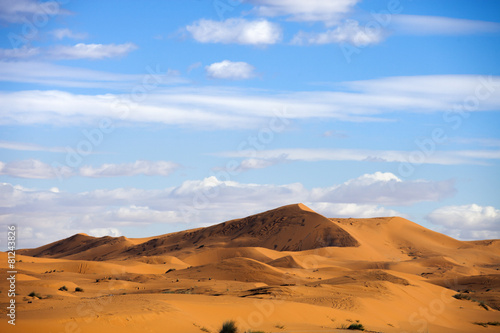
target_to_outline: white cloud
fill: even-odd
[[[389,121],[381,115],[391,114],[443,112],[443,125],[456,127],[464,112],[495,111],[500,110],[500,77],[490,77],[459,75],[436,76],[399,77],[342,83],[343,91],[278,92],[235,88],[184,88],[156,89],[138,104],[127,94],[81,95],[59,91],[35,91],[0,92],[0,123],[80,125],[95,122],[105,117],[121,122],[135,123],[160,123],[174,125],[190,125],[196,127],[219,128],[253,128],[258,127],[275,116],[270,110],[275,110],[284,114],[283,118],[292,119],[335,119],[343,121]],[[472,108],[464,104],[464,100],[474,104]]]
[[[119,237],[121,236],[121,232],[116,228],[94,228],[96,229],[91,229],[88,233],[90,236],[97,237],[111,236],[112,237]]]
[[[443,199],[454,195],[456,191],[453,180],[441,181],[427,181],[423,180],[411,181],[403,181],[393,174],[389,173],[377,172],[373,174],[366,174],[355,179],[349,180],[343,184],[334,186],[329,188],[320,188],[311,190],[311,198],[320,202],[351,203],[353,202],[365,204],[388,205],[411,205],[418,202],[427,201],[439,201]]]
[[[43,2],[35,0],[18,0],[14,1],[8,0],[0,0],[0,20],[12,23],[21,23],[27,20],[32,21],[33,17],[36,15],[52,16],[64,14],[68,14],[70,12],[61,8],[59,1],[47,1]]]
[[[348,217],[365,218],[379,217],[396,216],[402,216],[402,214],[394,210],[384,208],[377,205],[358,204],[348,203],[347,204],[343,203],[315,202],[310,203],[306,203],[306,205],[315,211],[325,216],[329,217],[350,218]]]
[[[422,181],[424,186],[415,181],[398,181],[396,177],[389,173],[376,173],[371,175],[364,175],[356,179],[332,187],[308,189],[299,183],[281,185],[263,184],[249,184],[226,180],[222,181],[213,176],[200,180],[189,180],[176,187],[162,189],[148,190],[132,188],[103,189],[77,193],[49,190],[44,191],[29,189],[9,184],[0,184],[0,225],[15,220],[21,226],[32,229],[34,237],[21,241],[39,245],[65,237],[77,232],[87,232],[104,227],[120,229],[124,227],[142,229],[146,226],[157,226],[164,230],[170,226],[175,226],[176,230],[216,223],[249,215],[291,203],[303,202],[329,217],[371,217],[387,215],[402,215],[395,211],[382,206],[386,203],[393,205],[403,205],[440,198],[447,195],[448,187],[438,185],[443,182]],[[343,192],[347,197],[338,202],[334,200]],[[389,186],[392,182],[397,182],[394,190]],[[369,199],[365,192],[371,193],[373,197]],[[438,194],[428,194],[436,190]]]
[[[191,34],[194,39],[202,43],[244,44],[251,45],[264,45],[275,44],[282,39],[282,33],[281,29],[277,24],[264,20],[248,21],[244,19],[237,19],[234,18],[223,21],[215,21],[203,19],[195,22],[193,24],[186,27],[187,31]]]
[[[119,44],[89,44],[79,43],[73,46],[56,46],[46,52],[51,57],[58,59],[99,59],[120,57],[125,55],[138,48],[135,44],[131,43]]]
[[[358,0],[338,0],[334,1],[316,0],[310,0],[306,1],[300,0],[250,0],[248,1],[258,6],[253,10],[257,15],[274,17],[279,16],[286,16],[290,18],[290,20],[308,22],[321,21],[328,25],[334,24],[341,18],[351,11],[354,6],[360,1]]]
[[[461,239],[494,238],[500,238],[500,210],[492,206],[482,206],[475,204],[454,206],[447,206],[439,208],[430,213],[426,218],[432,223],[441,227],[447,233]]]
[[[12,177],[20,178],[37,179],[53,179],[59,177],[70,177],[73,173],[71,168],[63,166],[59,167],[53,167],[49,165],[38,160],[32,159],[28,160],[16,161],[5,163],[0,161],[0,175],[6,175]]]
[[[491,160],[500,160],[500,150],[482,150],[442,151],[436,149],[430,153],[425,154],[416,146],[414,151],[369,150],[367,149],[348,149],[294,148],[256,151],[252,149],[215,153],[216,156],[235,158],[255,158],[265,160],[281,159],[283,162],[288,161],[306,161],[310,162],[321,161],[348,161],[371,162],[407,163],[416,165],[425,164],[456,165],[464,164],[477,165],[488,165]]]
[[[81,167],[78,171],[66,166],[52,166],[38,160],[31,159],[29,160],[16,161],[5,163],[0,161],[0,175],[5,175],[18,178],[41,179],[52,179],[61,177],[65,178],[79,175],[83,177],[97,178],[110,177],[124,177],[140,175],[153,176],[168,176],[180,167],[178,164],[166,161],[144,161],[140,160],[132,163],[114,164],[104,164],[98,167],[86,166]]]
[[[493,147],[500,148],[500,139],[486,138],[464,138],[457,137],[453,138],[450,138],[448,142],[452,143],[470,145],[474,145],[486,147]]]
[[[88,37],[88,34],[84,33],[76,33],[67,28],[62,28],[64,29],[56,29],[51,31],[50,33],[55,39],[60,40],[65,39],[63,38],[74,39],[84,39]]]
[[[42,146],[37,144],[18,142],[8,141],[4,141],[0,140],[0,149],[16,150],[21,151],[41,151],[46,152],[63,153],[67,151],[62,147],[50,147]]]
[[[60,65],[52,64],[44,62],[24,61],[0,61],[0,81],[9,82],[21,82],[47,85],[53,88],[58,86],[67,87],[94,88],[121,89],[131,89],[134,87],[139,87],[145,83],[152,86],[158,86],[176,83],[177,84],[186,82],[185,80],[175,75],[171,71],[163,70],[159,67],[153,68],[147,68],[145,74],[119,74]]]
[[[430,35],[463,35],[487,33],[495,33],[500,32],[500,23],[473,20],[461,19],[446,17],[433,16],[413,15],[403,15],[393,15],[392,18],[395,32],[405,34]]]
[[[133,163],[113,164],[104,164],[96,168],[91,166],[84,166],[80,168],[80,175],[86,177],[98,178],[105,177],[133,176],[137,175],[156,176],[167,176],[174,172],[179,166],[178,164],[166,161],[148,161],[140,160]]]
[[[7,49],[0,49],[0,59],[22,59],[34,57],[40,53],[40,49],[38,48],[31,47],[25,46],[23,46],[19,48]]]
[[[226,60],[206,66],[206,71],[208,76],[212,78],[221,79],[240,80],[249,79],[255,76],[254,72],[255,68],[249,64],[245,62],[234,62]]]
[[[322,33],[309,33],[301,31],[295,35],[291,43],[297,45],[313,45],[315,44],[319,45],[337,43],[335,44],[348,43],[359,47],[380,43],[383,39],[382,29],[370,29],[359,25],[359,22],[352,20],[347,20],[347,21],[335,28]]]

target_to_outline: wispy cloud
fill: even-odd
[[[314,0],[305,1],[297,0],[250,0],[248,1],[256,5],[253,11],[257,15],[271,17],[284,16],[294,21],[309,22],[323,22],[328,25],[334,24],[352,10],[352,9],[360,0],[338,0],[334,1]]]
[[[48,56],[58,59],[92,59],[94,60],[99,59],[121,57],[138,48],[135,44],[131,43],[119,44],[89,44],[79,43],[72,46],[56,46],[48,50],[47,51]]]
[[[18,0],[14,1],[8,0],[0,0],[0,20],[11,23],[18,23],[25,22],[29,18],[31,18],[35,15],[48,15],[52,16],[56,15],[69,14],[70,12],[60,7],[60,3],[56,1],[45,1],[43,2],[35,0]]]
[[[77,170],[66,166],[53,166],[35,159],[15,161],[5,163],[0,161],[0,175],[4,175],[17,178],[38,179],[53,179],[61,177],[65,178],[77,176],[93,178],[120,177],[128,177],[140,175],[151,176],[168,176],[181,167],[179,164],[168,161],[153,161],[139,160],[131,163],[111,164],[105,164],[98,166],[83,166]]]
[[[141,160],[133,163],[113,164],[105,164],[98,167],[86,166],[80,168],[80,175],[86,177],[98,178],[107,177],[133,176],[137,175],[156,176],[168,176],[180,167],[178,164],[166,161],[149,161]]]
[[[474,20],[460,19],[448,17],[413,15],[400,15],[393,15],[391,26],[395,33],[402,34],[429,35],[467,35],[487,33],[500,33],[500,23]]]
[[[266,20],[260,20],[250,21],[243,19],[233,18],[222,21],[215,21],[203,19],[195,22],[191,25],[187,26],[186,29],[196,41],[203,43],[241,44],[254,45],[266,45],[275,44],[282,40],[282,31],[279,25],[270,22]]]
[[[6,49],[0,49],[0,60],[26,59],[35,57],[49,59],[85,59],[96,60],[100,59],[120,57],[124,56],[137,48],[135,44],[131,43],[119,44],[91,44],[77,43],[79,44],[67,46],[59,45],[48,48],[39,48],[24,46],[20,48]]]
[[[36,144],[19,142],[7,141],[0,141],[0,149],[16,150],[21,151],[37,151],[46,152],[61,153],[65,153],[66,151],[64,147],[48,147]]]
[[[88,33],[77,33],[67,28],[64,28],[60,29],[56,29],[49,32],[55,39],[60,40],[67,38],[70,39],[84,39],[88,37]]]
[[[59,167],[53,167],[45,163],[38,160],[32,159],[27,160],[15,161],[6,163],[0,162],[0,175],[4,175],[17,178],[36,179],[53,179],[59,177],[68,177],[74,174],[71,168],[63,166]]]
[[[307,32],[301,31],[294,36],[291,43],[295,45],[310,45],[335,44],[348,43],[357,46],[366,46],[372,44],[377,44],[382,41],[383,37],[384,37],[382,29],[367,29],[364,27],[360,26],[359,22],[354,20],[348,20],[335,28],[327,31],[318,33],[316,32]]]
[[[265,150],[256,151],[244,150],[216,153],[215,155],[224,157],[237,158],[255,158],[265,160],[270,160],[280,158],[286,161],[306,161],[310,162],[323,161],[335,161],[386,162],[409,163],[413,151],[378,150],[358,149],[328,149],[312,148],[308,149],[300,148],[291,148],[287,149]],[[425,164],[456,165],[464,164],[479,165],[485,165],[493,161],[500,160],[500,150],[462,150],[460,151],[436,151],[428,156],[423,160],[418,162]]]
[[[5,49],[0,49],[0,60],[3,59],[9,59],[13,60],[18,59],[26,59],[34,57],[40,54],[40,50],[41,49],[34,47],[23,46],[19,48]]]
[[[133,86],[142,85],[145,79],[149,83],[159,85],[181,84],[187,82],[185,79],[167,70],[163,70],[159,68],[145,68],[145,73],[141,74],[121,74],[53,64],[46,62],[24,61],[0,61],[0,81],[7,82],[18,82],[39,84],[49,86],[53,89],[55,87],[104,88],[115,90],[131,89]]]
[[[240,80],[249,79],[255,76],[254,72],[255,68],[249,64],[245,62],[234,62],[226,60],[206,66],[206,71],[208,76],[212,78],[221,79]]]
[[[131,99],[127,96],[118,94],[94,95],[80,95],[59,91],[21,91],[0,93],[0,123],[77,125],[84,124],[107,117],[121,122],[140,123],[158,122],[164,124],[214,128],[255,128],[276,115],[272,110],[286,110],[285,119],[335,119],[345,121],[387,121],[401,113],[428,113],[432,112],[453,113],[455,109],[466,108],[463,104],[467,97],[474,98],[479,91],[484,98],[466,112],[495,111],[500,110],[500,77],[448,75],[440,76],[400,77],[341,83],[336,91],[282,92],[228,88],[185,88],[157,89],[139,104],[128,101],[126,115],[120,101]],[[391,159],[395,157],[385,156]]]

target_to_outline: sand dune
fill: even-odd
[[[500,326],[474,324],[500,322],[500,240],[463,242],[435,232],[400,217],[361,219],[328,219],[300,203],[208,227],[141,239],[102,237],[98,238],[80,234],[37,248],[18,251],[17,307],[19,318],[16,328],[21,332],[184,332],[217,332],[223,321],[231,319],[236,321],[241,330],[273,332],[336,332],[358,321],[368,330],[376,332],[500,332]],[[6,253],[0,255],[0,279],[6,279]],[[1,312],[6,313],[7,292],[0,293]],[[41,298],[28,296],[33,290]],[[4,320],[0,325],[3,332],[7,324]],[[78,286],[83,292],[74,291]]]

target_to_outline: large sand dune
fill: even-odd
[[[141,239],[103,237],[97,238],[80,234],[34,249],[20,250],[17,257],[17,325],[13,330],[5,316],[8,299],[4,283],[0,294],[1,308],[4,318],[0,323],[2,332],[9,330],[21,332],[217,332],[225,320],[236,320],[241,332],[246,330],[270,332],[338,332],[358,321],[369,331],[380,332],[500,332],[500,326],[476,324],[500,322],[500,240],[463,242],[435,232],[400,217],[361,219],[329,219],[300,204],[287,206],[244,218],[225,222],[214,226]],[[6,253],[0,258],[1,278],[5,282],[7,267]],[[27,296],[33,291],[41,297]],[[84,292],[75,292],[76,287],[82,288]],[[68,290],[58,290],[65,285]]]

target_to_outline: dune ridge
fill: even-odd
[[[129,239],[125,237],[96,237],[80,234],[37,248],[19,251],[18,309],[25,319],[20,324],[21,329],[42,332],[62,331],[65,325],[73,325],[83,331],[110,332],[161,331],[166,324],[171,332],[217,332],[223,320],[234,319],[242,330],[273,332],[341,332],[338,327],[346,327],[358,320],[369,330],[375,332],[499,332],[500,326],[485,327],[474,323],[495,323],[500,316],[500,240],[464,242],[435,232],[400,217],[385,217],[366,219],[326,218],[302,204],[294,204],[208,227],[140,239]],[[1,279],[6,275],[6,253],[1,253]],[[89,304],[89,309],[75,312],[77,303]],[[32,291],[40,293],[41,299],[26,296]],[[6,293],[1,292],[0,303],[6,305]],[[76,292],[75,287],[82,287],[85,292]],[[58,289],[64,285],[68,291]],[[36,328],[41,321],[44,326]]]

